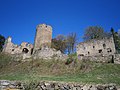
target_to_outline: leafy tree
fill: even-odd
[[[51,47],[57,49],[55,50],[59,50],[63,53],[65,53],[66,49],[66,37],[63,35],[58,35],[56,38],[52,39],[52,43]]]
[[[92,26],[88,27],[85,31],[85,33],[83,37],[83,38],[85,41],[93,39],[100,39],[104,37],[105,35],[104,29],[102,27],[98,26]]]
[[[0,36],[0,53],[2,51],[4,43],[5,43],[5,37],[1,35]]]
[[[68,53],[69,54],[74,52],[75,45],[77,42],[77,34],[75,33],[70,33],[67,37],[67,38],[66,42],[67,40],[66,45],[68,46],[66,46]]]
[[[52,39],[52,43],[51,47],[57,49],[55,50],[59,50],[63,53],[67,53],[66,52],[69,54],[73,53],[75,50],[75,45],[77,41],[77,37],[76,33],[70,33],[70,34],[66,36],[62,35],[58,35],[56,38]]]

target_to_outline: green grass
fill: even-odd
[[[0,58],[1,65],[5,65],[4,66],[0,68],[0,80],[10,80],[27,81],[54,81],[71,82],[88,83],[101,84],[105,84],[114,83],[120,85],[120,65],[116,64],[106,63],[97,63],[88,61],[86,62],[80,62],[82,61],[77,62],[77,64],[72,63],[69,65],[65,65],[65,62],[67,61],[53,60],[36,60],[32,61],[20,62],[9,60],[9,62],[8,63],[8,58],[4,58],[4,60],[3,59],[2,57],[2,60]],[[7,62],[3,64],[2,63],[3,60],[4,62],[7,59]]]

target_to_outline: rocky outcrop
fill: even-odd
[[[87,84],[71,83],[59,82],[46,82],[48,81],[44,82],[44,81],[33,83],[35,82],[32,82],[28,84],[26,83],[27,84],[23,83],[14,81],[7,81],[3,80],[1,81],[0,82],[0,90],[120,90],[120,86],[116,86],[115,84],[103,84],[105,85],[99,84],[95,85]]]

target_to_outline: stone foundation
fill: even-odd
[[[77,58],[80,60],[88,60],[96,62],[106,62],[106,63],[111,61],[112,60],[112,56],[81,56]]]
[[[65,60],[69,57],[66,55],[61,53],[61,51],[58,51],[52,48],[46,48],[48,47],[44,48],[40,49],[42,50],[37,50],[33,55],[33,59],[47,59],[45,60],[50,59],[58,59]]]
[[[96,62],[110,63],[120,64],[120,54],[114,54],[116,55],[104,56],[78,56],[78,59],[81,60],[88,60]]]
[[[115,54],[115,56],[114,63],[119,64],[120,64],[120,54]]]

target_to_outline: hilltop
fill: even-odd
[[[72,82],[86,83],[103,84],[107,84],[114,83],[118,85],[120,85],[120,66],[119,64],[107,63],[100,63],[92,62],[88,60],[89,61],[74,61],[71,63],[67,65],[66,66],[66,61],[57,60],[51,59],[53,60],[42,60],[44,59],[34,60],[30,59],[23,62],[21,61],[14,61],[10,56],[2,54],[0,54],[0,79],[3,80],[9,80],[26,81],[46,81],[55,81]]]

